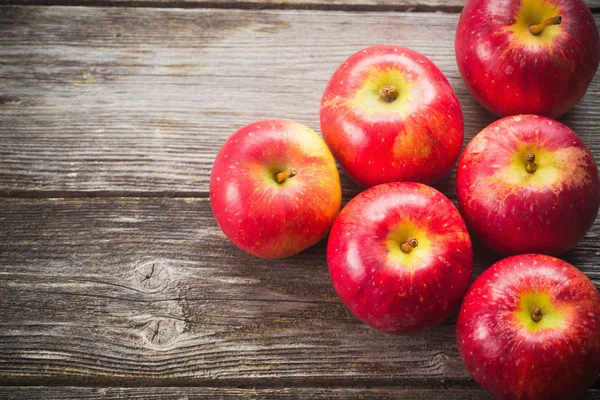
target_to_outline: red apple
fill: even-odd
[[[457,340],[459,352],[469,372],[482,387],[500,399],[521,400],[562,400],[579,398],[593,383],[600,372],[600,295],[592,282],[580,271],[564,261],[544,255],[527,254],[503,259],[484,272],[472,285],[464,300],[459,313],[457,325]]]
[[[477,101],[494,114],[501,116],[530,113],[552,117],[557,117],[567,112],[582,98],[593,78],[600,62],[600,41],[597,27],[590,11],[582,0],[468,0],[462,12],[456,33],[455,48],[459,70],[468,88]]]
[[[566,126],[549,118],[530,115],[505,117],[493,123],[480,132],[467,146],[459,162],[456,185],[459,204],[467,223],[488,247],[502,254],[537,253],[558,255],[572,248],[583,237],[595,221],[600,205],[600,180],[597,167],[589,150],[577,135]]]
[[[237,131],[229,137],[217,155],[210,178],[210,201],[218,225],[229,239],[240,248],[251,254],[266,258],[281,258],[293,255],[315,244],[328,232],[341,206],[341,189],[338,171],[333,156],[323,141],[314,131],[299,123],[286,120],[269,120],[251,123]]]
[[[340,213],[331,230],[327,250],[327,261],[331,278],[336,292],[348,308],[360,319],[372,327],[390,333],[406,333],[423,330],[434,326],[444,320],[459,303],[467,289],[471,279],[473,256],[471,242],[465,225],[455,206],[442,194],[436,190],[420,183],[397,182],[378,185],[363,192],[349,202]]]
[[[324,92],[321,105],[320,116],[322,134],[337,160],[352,179],[363,186],[369,187],[377,184],[394,181],[416,181],[431,184],[437,181],[449,171],[458,157],[463,139],[463,118],[459,103],[450,85],[442,73],[431,61],[421,54],[403,47],[382,45],[367,48],[351,56],[335,71]]]

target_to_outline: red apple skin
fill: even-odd
[[[363,192],[350,201],[341,211],[330,232],[327,250],[327,261],[334,288],[345,305],[360,319],[373,328],[390,333],[399,334],[425,330],[442,322],[460,302],[470,283],[473,259],[472,246],[465,224],[454,205],[440,192],[423,184],[408,182],[397,182],[378,185]],[[416,238],[420,244],[407,254],[400,249],[399,244],[411,237]]]
[[[321,130],[324,138],[337,160],[349,176],[360,185],[368,187],[387,182],[398,181],[415,181],[432,185],[446,174],[457,160],[462,144],[464,132],[462,112],[458,100],[444,75],[429,59],[417,52],[399,46],[379,45],[366,48],[351,56],[335,71],[323,94],[320,112]],[[385,85],[393,85],[399,88],[398,99],[388,104],[381,97],[378,90]]]
[[[459,206],[467,223],[486,246],[503,255],[535,253],[559,255],[574,247],[585,235],[594,222],[600,205],[600,180],[597,167],[590,151],[576,134],[566,126],[549,118],[530,115],[521,115],[504,118],[493,123],[480,132],[466,147],[458,164],[456,184]],[[532,151],[536,156],[537,170],[531,175],[526,170],[526,155]]]
[[[503,259],[488,269],[473,283],[462,304],[457,321],[457,338],[458,350],[469,372],[481,386],[499,399],[522,400],[563,400],[580,398],[600,374],[600,295],[592,282],[575,267],[559,259],[544,255],[526,254]],[[531,318],[528,313],[522,313],[530,307],[541,307],[542,319],[537,323],[523,320]],[[540,324],[552,313],[558,313],[558,321],[545,326]],[[554,308],[545,315],[544,299]]]
[[[498,116],[521,114],[536,114],[555,118],[569,111],[584,95],[596,72],[600,59],[600,41],[597,27],[589,9],[582,0],[468,0],[462,12],[456,33],[455,50],[459,70],[470,92],[481,105]],[[561,24],[547,27],[537,37],[530,33],[529,27],[557,15],[562,17]],[[531,13],[523,10],[536,10]]]
[[[341,189],[338,171],[332,155],[324,142],[314,131],[299,123],[287,120],[268,120],[255,122],[241,128],[229,137],[217,155],[210,177],[210,202],[218,225],[228,238],[241,249],[256,256],[266,258],[281,258],[293,255],[313,245],[326,235],[341,207]],[[298,174],[277,184],[276,174],[293,167]]]

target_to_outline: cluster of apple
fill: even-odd
[[[568,399],[582,395],[600,374],[600,295],[594,284],[575,267],[555,257],[574,247],[594,223],[600,206],[600,177],[591,152],[572,130],[553,119],[570,110],[585,93],[600,62],[600,41],[594,19],[582,0],[469,0],[461,14],[456,37],[456,55],[459,69],[472,95],[487,109],[503,118],[486,127],[467,145],[457,165],[456,188],[461,214],[449,199],[430,186],[446,175],[457,161],[464,137],[463,116],[458,100],[442,72],[424,55],[400,46],[372,46],[350,56],[335,72],[324,91],[320,113],[321,131],[325,141],[307,126],[288,120],[259,121],[241,128],[225,142],[215,161],[210,184],[210,200],[218,225],[232,242],[250,254],[266,258],[289,257],[315,244],[329,232],[327,262],[334,288],[347,307],[367,325],[389,333],[409,333],[431,328],[446,319],[462,300],[457,323],[457,346],[470,374],[487,390],[502,399]],[[473,252],[467,224],[486,246],[507,257],[489,268],[470,286],[473,264]],[[366,189],[340,210],[342,197],[336,160],[353,180]]]

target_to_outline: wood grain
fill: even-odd
[[[300,9],[323,10],[368,11],[435,11],[458,12],[462,9],[465,0],[338,0],[205,0],[0,0],[0,4],[21,5],[55,5],[78,6],[147,7],[213,8],[237,9]],[[585,0],[589,7],[593,8],[600,4],[600,0]]]
[[[234,386],[273,388],[288,386],[397,386],[422,385],[431,389],[448,385],[474,386],[455,349],[454,317],[431,331],[403,337],[375,332],[354,318],[340,302],[331,286],[325,260],[325,241],[291,259],[263,260],[247,255],[233,246],[216,227],[207,199],[107,198],[93,199],[0,199],[0,384],[177,386],[181,385]],[[600,287],[598,264],[600,223],[596,223],[591,233],[564,259],[578,266]],[[499,258],[477,245],[475,276]]]
[[[291,118],[318,130],[320,96],[331,74],[344,59],[361,48],[378,43],[395,43],[415,49],[430,57],[447,76],[458,95],[465,115],[466,142],[494,119],[470,97],[458,73],[454,57],[453,38],[458,15],[438,13],[287,11],[154,9],[71,7],[2,7],[0,21],[0,196],[77,196],[89,194],[100,196],[154,196],[159,195],[206,196],[211,165],[222,143],[234,130],[251,121],[270,118]],[[600,137],[597,133],[597,122],[600,118],[600,80],[597,76],[583,100],[562,120],[580,134],[600,162]],[[454,196],[453,173],[436,186],[450,197]],[[360,190],[344,176],[342,188],[347,199]]]
[[[245,389],[233,388],[165,388],[161,387],[145,388],[92,388],[70,387],[0,387],[0,397],[6,400],[18,400],[40,398],[48,400],[78,400],[83,398],[91,400],[135,399],[150,400],[156,399],[165,400],[185,400],[208,399],[214,400],[237,399],[271,399],[275,400],[294,399],[334,399],[360,400],[364,399],[393,400],[399,399],[406,400],[437,400],[441,399],[454,400],[492,400],[493,398],[480,389],[463,388],[457,389],[378,388],[363,389],[345,388],[324,389],[320,388]],[[600,390],[589,390],[583,400],[600,400]]]
[[[437,400],[441,399],[454,400],[490,400],[494,398],[480,389],[462,388],[458,389],[378,388],[361,389],[347,388],[336,388],[332,389],[318,388],[247,389],[231,388],[165,388],[161,387],[147,388],[93,388],[71,387],[0,387],[0,397],[6,400],[19,400],[37,398],[43,398],[47,400],[93,399],[111,400],[115,399],[170,400],[185,400],[208,399],[214,400],[239,399],[271,399],[275,400],[292,399],[334,399],[360,400],[364,399],[391,400]],[[600,390],[589,390],[582,400],[600,400]]]
[[[465,388],[461,389],[438,389],[372,388],[368,389],[338,388],[331,389],[319,388],[246,389],[232,388],[164,388],[160,387],[148,388],[87,388],[65,387],[0,387],[0,397],[6,400],[17,400],[37,398],[43,398],[49,400],[59,399],[63,400],[84,398],[92,400],[97,399],[108,400],[125,398],[130,399],[190,400],[201,399],[221,400],[228,399],[271,399],[275,400],[292,399],[352,399],[405,400],[438,400],[442,398],[449,400],[490,400],[494,399],[480,389]],[[600,399],[600,391],[589,390],[584,400]]]
[[[0,0],[0,4],[28,5],[103,6],[158,7],[211,8],[273,9],[307,9],[361,11],[414,11],[429,12],[433,11],[460,12],[467,0],[329,0],[325,1],[321,0]],[[600,7],[600,0],[583,0],[592,10],[597,11]]]
[[[458,74],[453,56],[453,37],[458,15],[439,13],[373,12],[379,10],[456,11],[460,1],[422,0],[336,0],[325,5],[316,0],[215,2],[178,0],[76,0],[78,5],[145,5],[151,8],[0,6],[0,197],[0,311],[0,385],[95,385],[99,387],[0,387],[0,398],[22,399],[29,398],[326,398],[489,399],[467,374],[455,348],[454,317],[431,331],[403,338],[369,330],[345,309],[331,287],[325,261],[325,241],[288,260],[265,261],[244,254],[227,241],[214,222],[207,198],[210,167],[221,144],[238,127],[253,120],[277,117],[295,119],[317,130],[320,95],[332,71],[351,53],[374,43],[397,43],[425,53],[445,72],[460,98],[466,119],[466,142],[495,118],[480,108],[468,94]],[[596,135],[600,106],[600,81],[597,76],[584,100],[562,120],[579,133],[600,161],[600,137]],[[581,268],[600,288],[600,225],[598,221],[583,241],[563,258]],[[475,277],[499,258],[476,243]],[[452,173],[437,186],[450,197],[455,198]],[[361,190],[343,176],[345,200]],[[31,4],[62,4],[63,0],[31,0]],[[170,9],[158,7],[208,7],[233,9]],[[586,399],[600,399],[599,390],[590,390]],[[367,10],[371,12],[300,10],[304,9]],[[116,386],[205,386],[201,387],[111,387]],[[69,198],[14,199],[9,196]],[[130,197],[91,199],[89,195]]]

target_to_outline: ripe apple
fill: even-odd
[[[297,122],[286,120],[268,120],[255,122],[241,128],[229,137],[217,155],[210,178],[210,202],[218,225],[229,239],[240,248],[253,255],[265,258],[281,258],[293,255],[315,244],[328,232],[341,206],[341,189],[339,176],[333,156],[322,139],[312,130]]]
[[[530,115],[505,117],[483,129],[467,146],[459,161],[456,184],[459,205],[468,224],[486,246],[502,254],[537,253],[557,255],[569,250],[586,234],[597,216],[600,204],[600,178],[592,154],[578,136],[566,126],[549,118]]]
[[[500,399],[539,400],[562,400],[579,398],[593,383],[600,372],[600,295],[592,282],[575,267],[559,259],[544,255],[526,254],[503,259],[484,272],[471,286],[461,306],[457,324],[457,340],[459,352],[473,378],[485,389]]]
[[[494,114],[501,116],[531,113],[555,118],[567,112],[582,98],[593,78],[600,62],[600,41],[597,27],[589,9],[582,0],[468,0],[462,12],[456,33],[455,50],[459,70],[468,88],[476,100]]]
[[[458,158],[464,135],[462,112],[458,101],[450,85],[442,73],[431,61],[421,54],[403,47],[387,45],[368,47],[351,56],[335,71],[324,92],[321,104],[320,117],[322,134],[337,160],[352,179],[359,184],[366,187],[393,181],[415,181],[431,184],[437,181],[449,171]]]
[[[344,207],[336,219],[330,233],[327,250],[327,261],[331,278],[336,292],[348,308],[360,319],[372,327],[390,333],[406,333],[423,330],[434,326],[444,320],[459,303],[467,289],[471,279],[473,256],[470,238],[463,220],[454,205],[440,192],[423,184],[408,182],[396,182],[375,186],[359,194]]]

